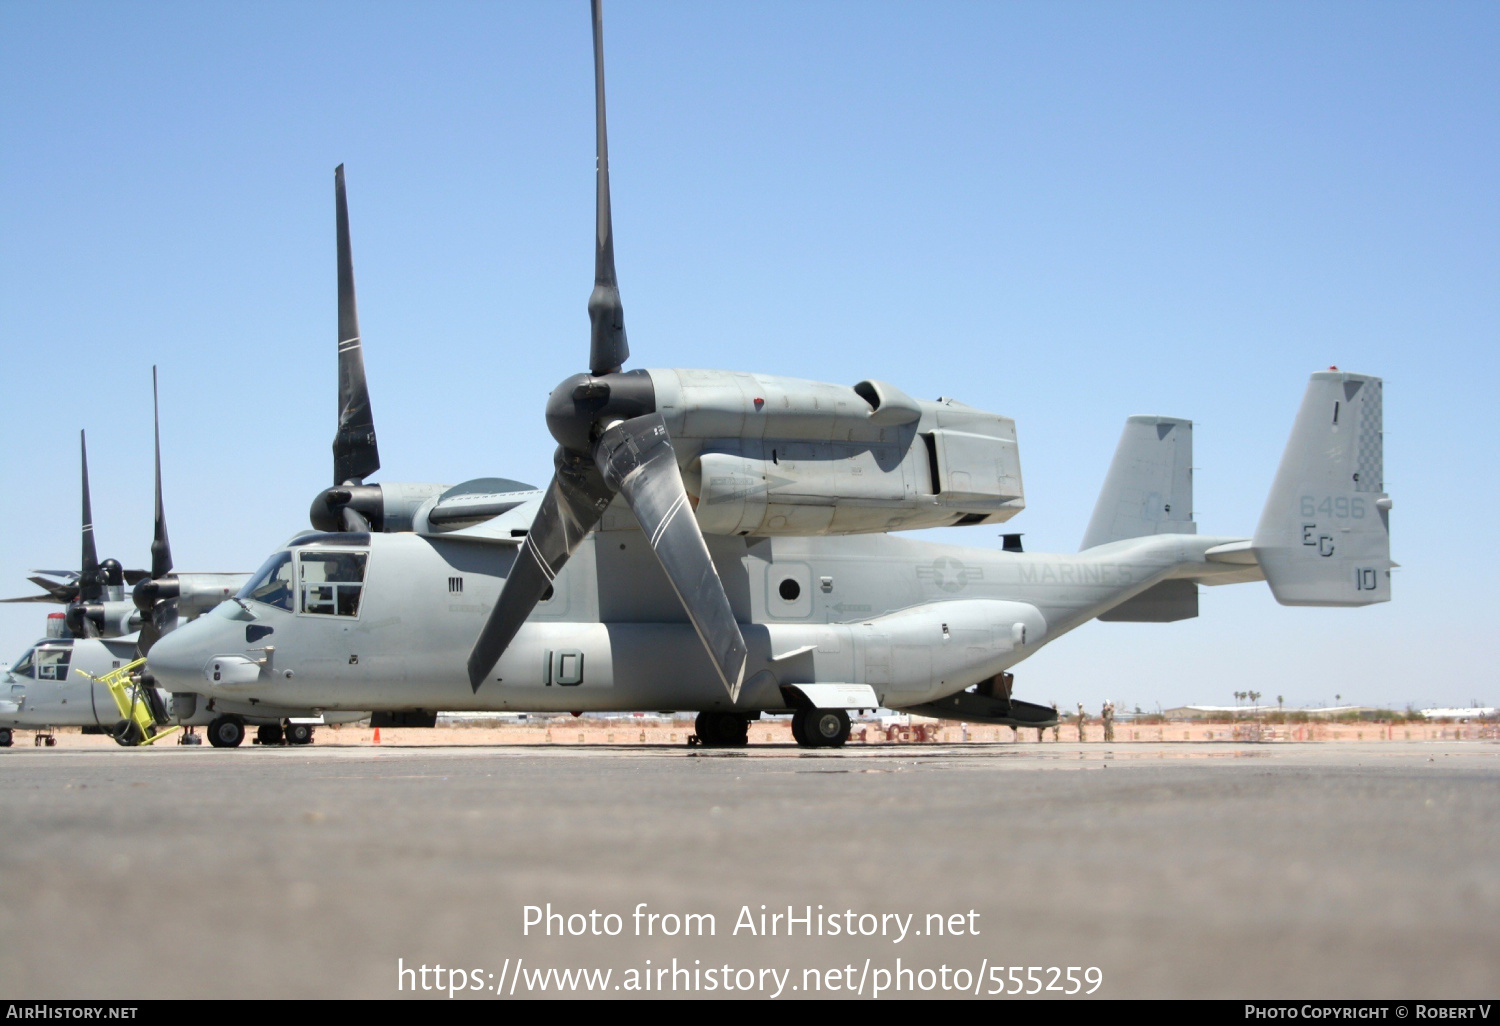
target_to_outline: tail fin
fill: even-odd
[[[1150,416],[1133,416],[1128,419],[1081,546],[1086,549],[1112,541],[1166,533],[1188,534],[1197,533],[1192,517],[1192,421],[1175,418]]]
[[[1382,380],[1364,375],[1331,371],[1313,373],[1253,540],[1252,548],[1277,601],[1285,605],[1359,606],[1390,600],[1389,514],[1390,500],[1383,490],[1383,449]]]

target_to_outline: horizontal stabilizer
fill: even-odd
[[[1276,599],[1284,605],[1358,606],[1390,600],[1389,510],[1392,504],[1383,489],[1383,383],[1378,377],[1331,371],[1313,373],[1252,543],[1254,554]]]
[[[1128,419],[1082,543],[1083,550],[1118,540],[1161,534],[1191,534],[1197,532],[1192,517],[1192,422],[1178,418],[1151,416],[1133,416]]]

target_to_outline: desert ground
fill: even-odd
[[[635,745],[661,746],[686,745],[694,730],[692,718],[564,717],[540,719],[530,723],[497,725],[492,718],[442,723],[433,729],[382,728],[378,741],[372,728],[362,724],[317,727],[314,744],[339,745],[383,744],[396,746]],[[1241,743],[1487,740],[1500,740],[1500,724],[1480,722],[1458,723],[1419,723],[1321,722],[1266,724],[1246,720],[1214,722],[1183,721],[1139,724],[1116,722],[1114,743],[1233,742]],[[1039,741],[1036,730],[929,720],[913,716],[911,725],[855,721],[850,745],[909,744],[1005,744],[1104,743],[1104,727],[1096,718],[1085,725],[1082,739],[1074,720],[1043,731]],[[749,735],[751,744],[792,744],[789,722],[784,716],[753,722]],[[82,734],[75,728],[53,731],[57,746],[116,748],[110,737]],[[15,746],[33,745],[35,732],[17,730]],[[256,732],[249,728],[244,745],[251,746]],[[163,740],[167,745],[176,744],[176,736]]]

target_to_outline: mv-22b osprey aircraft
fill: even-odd
[[[52,728],[76,726],[110,733],[121,745],[135,745],[145,740],[131,720],[123,718],[101,677],[142,657],[163,634],[215,607],[244,586],[249,574],[180,572],[174,568],[163,503],[156,373],[153,367],[153,407],[155,446],[155,518],[150,571],[123,571],[118,560],[99,560],[95,545],[85,437],[80,433],[82,473],[82,563],[78,572],[37,572],[72,580],[65,585],[32,577],[48,594],[5,601],[62,603],[68,636],[46,637],[27,650],[0,678],[0,748],[11,746],[14,728],[37,730],[37,740],[50,742]],[[363,717],[358,711],[325,717],[303,709],[229,700],[200,699],[195,692],[163,693],[147,675],[135,681],[132,702],[144,703],[155,726],[206,727],[210,742],[217,747],[236,747],[244,738],[246,726],[255,726],[259,743],[311,744],[315,723],[349,722]],[[135,584],[127,598],[124,584]]]
[[[549,396],[545,419],[558,444],[553,481],[543,490],[496,478],[453,486],[365,484],[355,460],[343,482],[314,500],[314,527],[273,555],[233,600],[160,640],[148,667],[172,689],[323,709],[369,709],[428,716],[437,710],[589,711],[698,710],[698,737],[708,744],[744,745],[751,719],[791,711],[793,736],[804,746],[841,746],[849,735],[848,710],[886,707],[974,722],[1045,727],[1057,713],[1011,697],[1009,668],[1091,618],[1162,622],[1197,615],[1197,586],[1264,580],[1282,604],[1356,606],[1390,599],[1389,500],[1382,488],[1382,381],[1335,370],[1314,374],[1253,537],[1199,536],[1192,518],[1191,422],[1167,417],[1130,418],[1079,553],[1059,555],[953,547],[900,538],[892,532],[936,526],[1004,523],[1025,505],[1013,421],[950,400],[916,401],[892,385],[870,379],[851,386],[715,370],[623,370],[629,355],[613,256],[599,3],[593,9],[596,99],[597,229],[589,371],[567,378]],[[367,403],[346,405],[340,436],[374,438]],[[358,348],[357,325],[341,323],[341,351]]]

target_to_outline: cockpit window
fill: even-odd
[[[293,607],[292,557],[290,551],[280,551],[269,558],[237,594],[237,598],[257,601],[290,611]]]
[[[35,646],[24,654],[9,670],[12,675],[48,680],[62,680],[66,678],[71,656],[71,640],[65,640]]]
[[[55,646],[39,646],[32,654],[35,665],[35,677],[39,680],[51,680],[60,681],[66,679],[71,655],[71,647]]]
[[[307,549],[299,552],[299,578],[300,612],[309,614],[354,617],[358,615],[368,553],[364,552]]]

